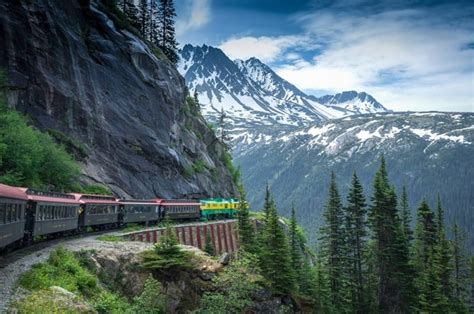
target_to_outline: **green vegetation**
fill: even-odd
[[[163,275],[171,277],[176,270],[188,269],[192,268],[191,259],[191,254],[182,250],[179,246],[174,232],[169,222],[166,226],[165,234],[161,237],[160,242],[156,244],[153,250],[146,251],[142,253],[143,263],[143,267],[154,270]]]
[[[193,167],[194,172],[199,173],[203,173],[207,168],[202,159],[198,159],[193,165],[192,167]]]
[[[208,231],[206,234],[205,242],[205,246],[204,251],[211,256],[214,256],[215,252],[214,245],[213,245],[210,232]]]
[[[122,237],[114,235],[101,235],[96,238],[96,239],[101,241],[110,242],[117,242],[124,241]]]
[[[67,152],[73,156],[76,160],[81,161],[85,160],[89,156],[86,147],[80,142],[71,138],[58,130],[52,129],[48,129],[47,131],[50,136],[54,139],[56,143],[58,143],[64,147]]]
[[[186,179],[191,179],[194,174],[194,168],[191,166],[185,166],[182,171],[183,175]]]
[[[216,291],[208,292],[204,293],[200,303],[199,309],[196,313],[212,313],[216,314],[223,313],[244,313],[246,308],[253,303],[252,296],[259,288],[263,287],[264,280],[259,273],[259,269],[254,266],[258,264],[255,256],[247,253],[243,254],[239,253],[239,258],[233,260],[220,276],[216,276],[213,282],[216,287]]]
[[[82,251],[75,253],[59,248],[52,252],[46,262],[34,265],[32,269],[22,274],[19,280],[19,285],[23,288],[31,290],[31,294],[25,298],[14,302],[11,307],[21,313],[90,313],[90,309],[83,307],[76,307],[70,302],[64,302],[57,294],[53,294],[52,286],[57,286],[75,294],[72,299],[82,304],[90,304],[94,310],[100,313],[164,313],[164,298],[160,284],[150,276],[146,281],[143,291],[131,301],[120,295],[104,288],[94,275],[95,265],[90,257],[93,251]]]
[[[113,194],[109,188],[103,185],[88,185],[81,187],[74,190],[75,191],[80,191],[80,192],[85,194],[100,195],[104,195],[109,196],[113,195]]]
[[[5,75],[0,73],[0,182],[11,185],[40,188],[53,186],[57,189],[62,190],[68,190],[77,184],[75,182],[80,173],[80,168],[68,154],[63,146],[59,146],[55,143],[50,135],[40,132],[29,125],[27,119],[19,113],[7,107],[3,94],[6,87]],[[68,144],[73,145],[71,140]]]
[[[221,160],[226,167],[230,173],[232,177],[233,182],[237,185],[239,183],[241,175],[240,168],[236,168],[233,164],[231,154],[226,151],[222,154],[221,159]]]

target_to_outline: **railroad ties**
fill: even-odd
[[[225,252],[232,253],[236,251],[239,247],[237,232],[237,225],[235,220],[225,220],[221,221],[214,221],[194,223],[176,225],[172,227],[180,244],[192,246],[202,249],[205,247],[206,235],[209,232],[216,254],[221,254]],[[165,228],[153,228],[151,229],[141,230],[127,233],[123,235],[126,238],[133,241],[137,241],[153,243],[157,243],[165,231]]]

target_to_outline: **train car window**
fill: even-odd
[[[5,224],[5,204],[0,204],[0,224]]]
[[[11,209],[8,205],[7,203],[6,210],[6,219],[5,221],[7,224],[11,222]]]

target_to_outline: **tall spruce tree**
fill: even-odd
[[[345,243],[344,228],[344,214],[340,197],[337,186],[334,172],[332,172],[329,188],[328,198],[324,207],[324,224],[320,231],[321,235],[321,252],[322,264],[328,275],[324,277],[328,280],[328,285],[330,301],[336,312],[344,312],[348,310],[347,297],[347,280],[345,271],[346,253],[347,247]]]
[[[295,284],[295,276],[294,271],[291,266],[290,250],[287,235],[280,224],[275,204],[273,205],[269,213],[269,215],[264,227],[262,239],[262,246],[260,256],[260,265],[262,270],[262,274],[269,282],[272,290],[278,294],[287,294],[294,292]]]
[[[452,242],[453,262],[453,272],[452,276],[453,284],[453,298],[451,304],[453,312],[460,313],[467,313],[468,311],[469,289],[468,291],[469,273],[467,257],[465,251],[465,235],[456,222],[453,227],[453,238]]]
[[[439,277],[439,269],[436,260],[436,251],[438,243],[438,230],[434,214],[424,198],[417,210],[417,221],[415,231],[414,254],[414,263],[416,274],[415,282],[418,293],[418,301],[416,307],[418,311],[425,311],[430,313],[434,312],[442,312],[448,302],[444,297],[442,292],[441,281]]]
[[[250,218],[249,209],[246,200],[246,194],[242,183],[240,183],[238,187],[239,198],[238,227],[239,241],[240,245],[240,249],[248,253],[256,253],[255,233],[255,229]]]
[[[151,18],[150,13],[148,0],[141,0],[139,1],[138,10],[138,14],[137,18],[138,18],[139,31],[141,36],[146,39],[148,38],[150,27],[149,28]]]
[[[373,186],[373,191],[372,202],[369,212],[369,224],[371,231],[371,236],[374,243],[374,252],[376,260],[375,264],[378,282],[377,296],[378,310],[379,312],[401,311],[400,290],[400,261],[398,260],[399,244],[400,239],[399,234],[401,227],[398,217],[397,206],[397,199],[394,190],[389,183],[384,157],[382,154],[379,168],[375,175]]]
[[[446,238],[445,234],[444,219],[444,210],[442,206],[440,195],[438,193],[437,200],[437,213],[436,217],[437,237],[437,246],[435,252],[435,261],[439,279],[441,282],[441,288],[445,303],[445,308],[439,310],[445,311],[449,311],[449,306],[448,301],[452,299],[452,292],[451,271],[452,273],[451,255],[452,255],[449,242]]]
[[[266,220],[267,219],[272,206],[274,202],[271,195],[269,184],[267,182],[265,193],[264,202],[264,206],[263,210],[264,214],[264,220]]]
[[[350,292],[352,311],[350,312],[362,313],[366,312],[364,297],[365,292],[364,289],[365,285],[364,280],[365,275],[364,254],[366,239],[366,208],[365,199],[362,186],[355,171],[352,177],[351,186],[348,193],[345,219],[346,221],[346,232],[348,248],[348,257],[350,264],[348,268],[349,272],[348,274],[350,282]]]
[[[173,0],[159,0],[159,7],[157,19],[159,31],[157,37],[157,42],[159,47],[171,62],[176,65],[179,61],[179,57],[177,51],[178,44],[176,39],[175,32],[175,19],[176,15],[174,7]]]
[[[295,270],[296,278],[299,278],[301,273],[302,267],[302,261],[300,241],[298,235],[297,228],[296,209],[293,203],[291,210],[291,216],[289,228],[289,243],[290,247],[291,267]]]
[[[402,225],[402,231],[406,239],[410,242],[413,240],[413,233],[410,226],[411,224],[411,217],[406,187],[405,184],[402,188],[402,192],[399,205],[400,207],[400,217]]]

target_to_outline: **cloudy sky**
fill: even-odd
[[[176,7],[178,16],[177,27],[178,38],[181,44],[189,43],[197,45],[206,44],[219,47],[232,58],[245,59],[254,56],[268,64],[281,76],[309,94],[320,95],[348,90],[366,91],[387,107],[394,110],[413,110],[474,111],[474,1],[365,0],[177,0]]]

